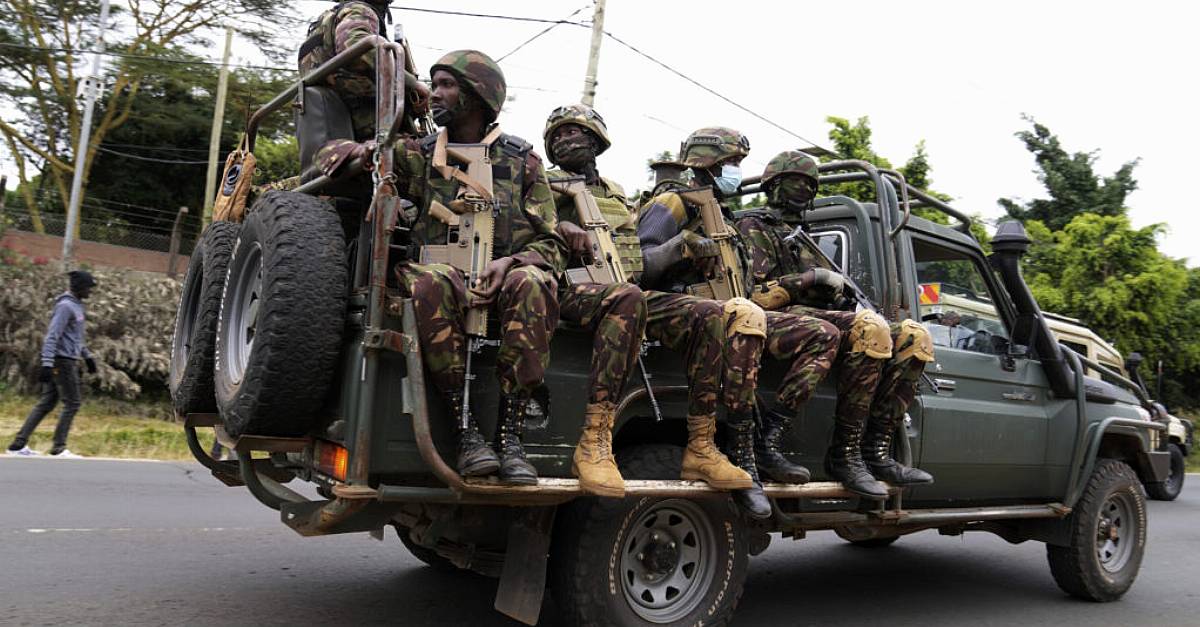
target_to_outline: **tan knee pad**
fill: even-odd
[[[772,281],[756,287],[752,290],[751,299],[765,310],[777,310],[789,304],[791,299],[786,289],[781,286],[778,281]]]
[[[913,320],[905,320],[901,323],[896,346],[902,347],[896,353],[897,362],[913,357],[923,362],[934,362],[934,344],[931,336],[924,326]]]
[[[727,336],[740,334],[766,337],[766,317],[763,309],[750,300],[738,296],[723,303],[723,315]]]
[[[883,317],[872,311],[864,309],[857,313],[851,327],[851,344],[850,353],[865,353],[870,357],[877,359],[886,359],[892,356],[892,341],[889,325]]]

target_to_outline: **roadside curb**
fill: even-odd
[[[190,461],[188,460],[167,460],[140,458],[90,457],[92,456],[85,456],[77,458],[61,459],[47,455],[29,456],[14,456],[0,455],[0,460],[41,460],[58,462],[83,461],[108,461],[131,462],[166,463],[174,463],[180,461]]]

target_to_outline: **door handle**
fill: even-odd
[[[942,378],[934,378],[933,380],[938,390],[946,390],[953,391],[956,387],[956,381],[954,380]]]
[[[1026,392],[1004,392],[1001,396],[1006,400],[1020,401],[1027,402],[1033,402],[1037,399],[1034,395]]]

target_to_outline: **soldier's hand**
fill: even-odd
[[[95,361],[93,357],[88,357],[84,359],[86,366],[88,374],[95,374],[97,371],[97,366]]]
[[[39,372],[38,381],[42,383],[52,383],[54,376],[54,368],[51,366],[42,366]]]
[[[815,268],[809,271],[813,274],[813,285],[827,288],[832,292],[839,295],[845,287],[845,279],[843,275],[837,272],[823,268]]]
[[[473,306],[490,304],[494,301],[510,268],[516,261],[510,257],[503,257],[491,261],[486,270],[479,276],[478,285],[470,288],[473,297],[472,302]]]
[[[589,238],[586,230],[575,224],[568,221],[559,221],[556,227],[556,232],[566,243],[570,249],[573,255],[580,257],[587,263],[591,263],[591,250]]]
[[[407,89],[408,107],[414,117],[422,117],[428,113],[431,92],[429,87],[424,83],[418,81]]]
[[[793,300],[798,300],[802,295],[804,291],[811,287],[814,283],[814,276],[812,270],[801,273],[790,274],[780,278],[779,283],[788,293]]]
[[[684,259],[692,259],[698,271],[707,278],[714,278],[717,269],[720,252],[718,244],[711,239],[700,235],[692,231],[683,231],[682,234],[684,247],[683,254]]]

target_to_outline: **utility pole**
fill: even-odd
[[[167,270],[167,276],[173,279],[176,275],[177,258],[181,242],[181,232],[184,219],[188,213],[188,209],[185,205],[179,208],[173,225],[169,247],[169,254]]]
[[[231,53],[233,34],[233,27],[226,27],[225,43],[221,67],[219,74],[218,86],[210,140],[208,163],[201,227],[211,222],[213,206],[215,201],[217,172],[220,140],[227,92],[228,74],[228,64]]]
[[[581,102],[589,107],[593,106],[596,88],[599,53],[604,33],[603,25],[605,8],[605,0],[595,0],[590,48],[587,69]]]
[[[73,258],[75,233],[79,218],[84,170],[89,146],[93,113],[100,86],[100,75],[101,58],[105,49],[104,37],[109,13],[109,0],[101,0],[100,16],[97,27],[97,40],[91,74],[83,79],[81,86],[86,95],[84,113],[79,133],[68,212],[67,222],[64,232],[62,255],[62,262],[65,270],[70,270]]]

